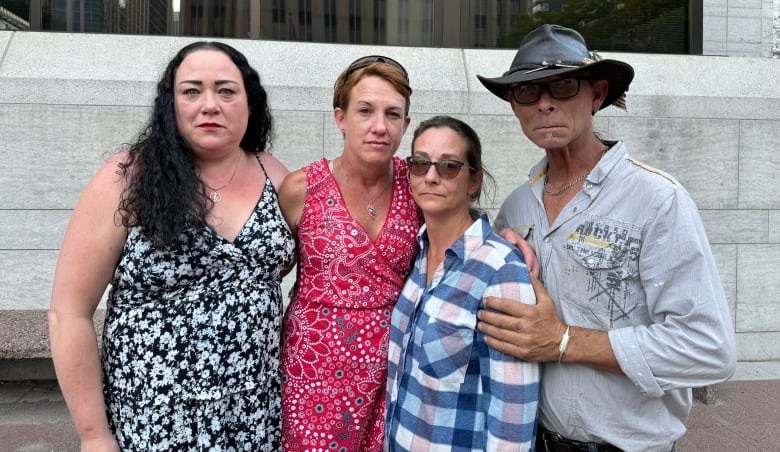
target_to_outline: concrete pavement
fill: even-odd
[[[780,362],[763,363],[740,363],[733,379],[716,386],[717,400],[714,405],[706,405],[696,399],[687,424],[689,431],[677,444],[677,452],[706,452],[735,451],[780,452]],[[17,382],[0,382],[0,452],[67,452],[79,450],[79,443],[63,399],[55,381],[21,381]]]
[[[735,451],[780,452],[780,380],[744,380],[727,382],[717,386],[718,400],[714,405],[705,405],[696,400],[687,424],[688,431],[677,445],[677,452],[704,452]]]
[[[23,381],[0,383],[0,452],[66,452],[79,450],[79,442],[63,398],[55,381]]]

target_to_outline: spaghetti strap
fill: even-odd
[[[255,155],[258,162],[264,174],[266,179],[265,186],[269,187],[273,194],[277,199],[277,206],[278,204],[278,195],[277,190],[270,178],[263,164],[262,163],[258,151]],[[260,151],[263,152],[265,151]]]
[[[263,165],[259,156],[260,153],[258,152],[259,153],[255,153],[256,160],[257,160],[261,167],[266,177],[266,179],[268,179],[268,175],[266,170]]]

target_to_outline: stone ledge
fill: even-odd
[[[51,354],[49,339],[47,310],[0,310],[0,360],[51,359]],[[101,309],[96,311],[93,320],[98,336],[102,333],[105,311]]]
[[[0,359],[0,385],[4,382],[35,381],[51,381],[56,380],[56,374],[54,368],[52,358],[32,358],[30,359]]]

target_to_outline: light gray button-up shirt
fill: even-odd
[[[736,363],[735,339],[727,302],[699,213],[688,192],[672,177],[629,158],[623,142],[618,142],[606,153],[585,180],[582,190],[567,204],[552,225],[548,224],[542,201],[543,182],[547,167],[546,157],[530,171],[530,180],[507,197],[494,224],[495,229],[513,228],[526,238],[535,250],[541,265],[540,278],[554,301],[561,320],[570,325],[609,331],[610,344],[625,376],[618,375],[575,364],[550,362],[543,366],[539,421],[546,428],[574,440],[607,442],[628,451],[668,451],[685,432],[684,424],[692,404],[691,388],[717,383],[732,376]]]

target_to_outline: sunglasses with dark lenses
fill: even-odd
[[[578,94],[580,87],[580,82],[584,79],[570,78],[552,81],[547,83],[533,84],[523,84],[517,85],[511,88],[511,94],[515,102],[519,104],[528,104],[536,102],[541,98],[543,89],[547,90],[552,98],[560,100],[571,98]]]
[[[376,63],[381,63],[393,66],[400,70],[405,79],[409,81],[408,73],[400,63],[388,57],[379,55],[372,55],[359,58],[350,64],[346,70],[345,79],[349,77],[355,71],[369,66]]]
[[[411,175],[422,176],[427,174],[431,166],[434,166],[438,175],[445,179],[454,179],[460,172],[465,163],[457,160],[442,160],[437,162],[431,161],[425,158],[416,156],[410,156],[406,158],[409,165]],[[468,166],[470,170],[475,171],[475,168]]]

